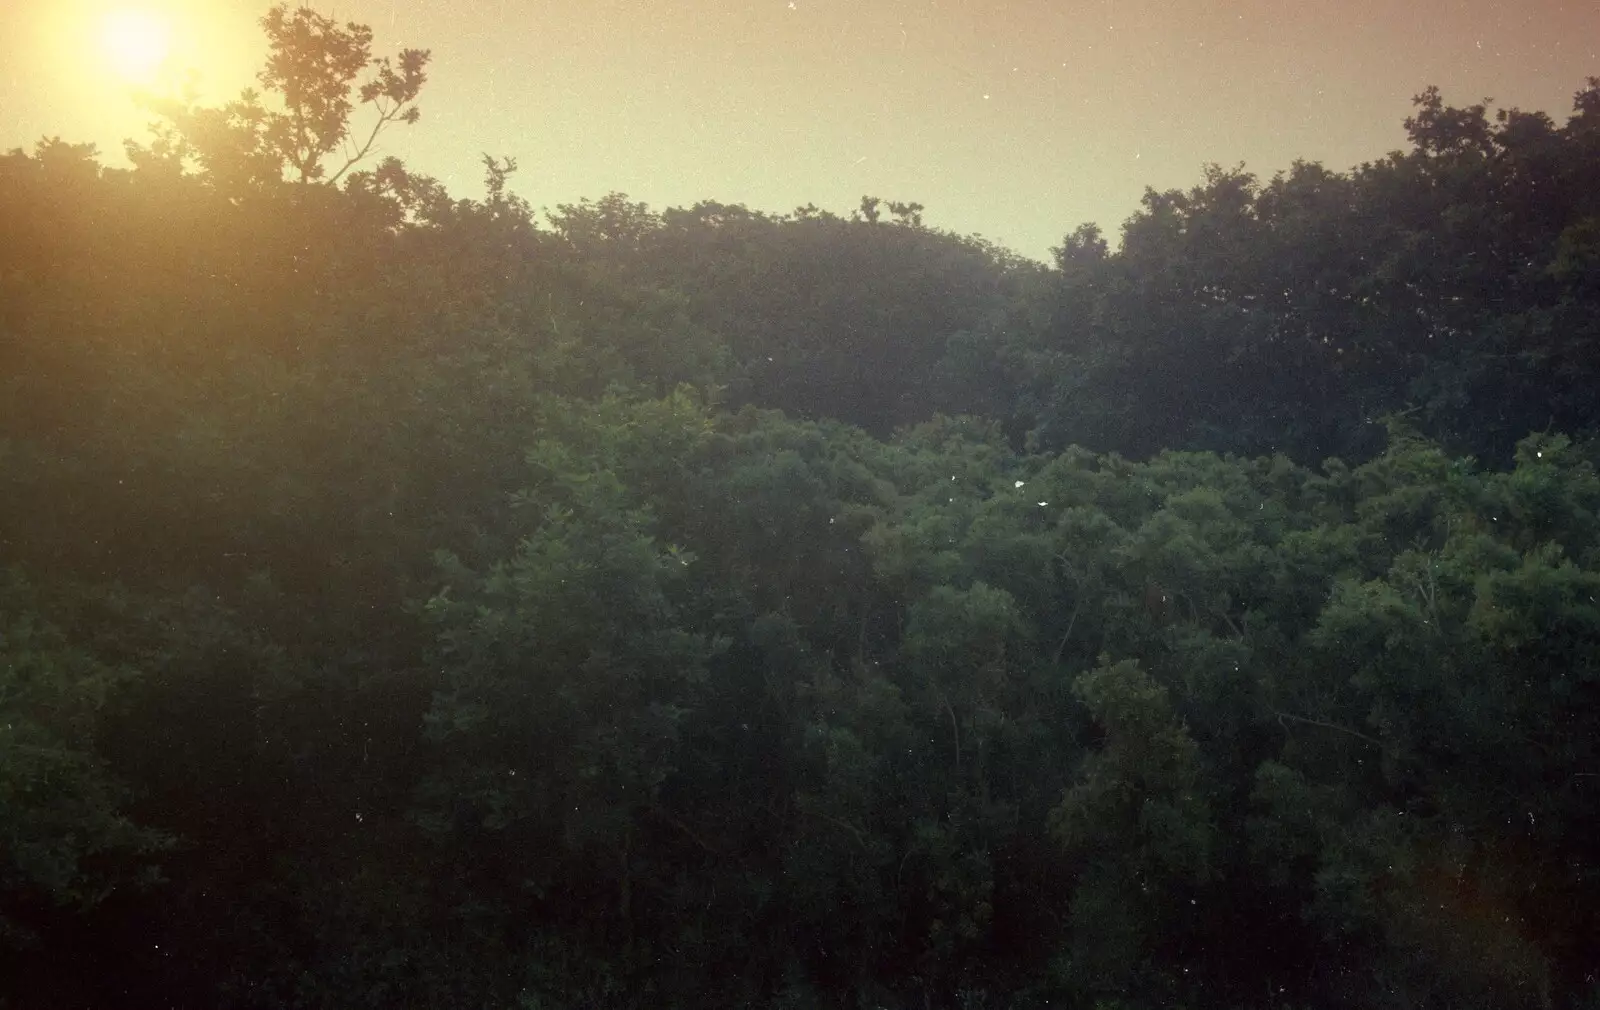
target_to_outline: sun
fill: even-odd
[[[101,21],[99,37],[102,52],[112,70],[125,80],[137,84],[149,84],[155,80],[167,58],[171,47],[171,28],[166,20],[151,12],[134,9],[124,9],[107,14]]]

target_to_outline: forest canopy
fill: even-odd
[[[155,102],[156,129],[120,169],[57,137],[0,158],[0,1007],[1208,1007],[1600,1007],[1600,441],[1600,77],[1585,82],[1567,119],[1418,95],[1404,150],[1344,172],[1303,161],[1271,179],[1212,165],[1190,190],[1148,191],[1114,245],[1092,224],[1067,233],[1048,266],[924,223],[921,204],[866,197],[854,211],[771,214],[714,202],[658,210],[615,193],[538,213],[511,188],[516,162],[485,154],[486,196],[467,200],[374,150],[371,137],[415,123],[426,103],[426,50],[374,57],[368,29],[278,5],[262,19],[271,52],[257,88],[220,107]]]

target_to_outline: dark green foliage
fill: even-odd
[[[0,855],[0,949],[32,946],[39,939],[34,927],[55,921],[55,911],[65,905],[90,910],[120,886],[127,887],[151,865],[136,858],[156,852],[167,842],[161,833],[137,825],[127,815],[128,791],[99,754],[105,712],[136,674],[134,669],[107,663],[82,643],[75,642],[44,613],[44,602],[16,570],[0,572]]]
[[[1593,444],[1600,82],[1578,93],[1568,123],[1419,96],[1408,150],[1345,174],[1303,163],[1270,182],[1216,167],[1190,192],[1149,193],[1114,251],[1092,225],[1067,237],[1051,270],[923,224],[921,205],[868,198],[848,218],[807,207],[779,217],[714,203],[657,212],[619,195],[557,208],[544,229],[508,186],[516,163],[485,156],[486,198],[460,201],[398,162],[328,162],[367,103],[383,125],[413,120],[427,54],[372,62],[367,29],[277,7],[266,18],[277,112],[249,94],[222,110],[174,109],[130,172],[100,167],[92,149],[51,139],[0,160],[0,1004],[24,1006],[427,1007],[1578,1007],[1595,1005],[1600,898],[1600,450]]]
[[[1413,148],[1342,174],[1304,162],[1264,183],[1242,168],[1209,167],[1203,183],[1187,191],[1147,192],[1142,210],[1124,224],[1120,249],[1109,254],[1092,225],[1072,234],[1057,251],[1058,287],[1049,324],[1010,336],[1011,383],[1029,392],[1011,402],[1052,447],[1074,441],[1143,455],[1164,448],[1185,447],[1256,453],[1282,450],[1302,462],[1371,454],[1380,434],[1366,423],[1387,411],[1415,407],[1426,429],[1462,451],[1504,458],[1527,430],[1594,427],[1595,294],[1587,249],[1596,209],[1596,111],[1591,81],[1564,127],[1541,113],[1446,106],[1436,88],[1417,97],[1417,114],[1406,122]]]

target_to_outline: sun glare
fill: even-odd
[[[147,11],[127,9],[114,12],[105,16],[101,23],[100,42],[103,53],[111,68],[122,78],[136,84],[149,84],[156,78],[168,56],[171,45],[170,25],[162,18]]]

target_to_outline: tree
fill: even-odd
[[[148,106],[166,122],[153,124],[156,139],[147,147],[128,140],[127,153],[136,166],[156,168],[164,163],[195,164],[226,187],[256,186],[287,178],[300,184],[321,183],[333,185],[371,153],[380,135],[393,124],[415,124],[421,111],[414,103],[426,79],[429,50],[403,49],[396,58],[371,56],[372,30],[353,21],[344,25],[305,6],[291,10],[280,2],[260,20],[269,42],[268,60],[256,77],[265,93],[277,96],[276,109],[265,104],[262,91],[246,88],[237,99],[215,109],[194,106],[192,90],[180,99],[147,99]],[[363,136],[353,129],[351,92],[356,78],[370,66],[374,73],[356,91],[362,104],[371,106],[377,116]]]
[[[1171,709],[1166,691],[1148,677],[1136,661],[1103,662],[1077,679],[1073,687],[1103,729],[1104,746],[1081,761],[1077,779],[1051,814],[1050,829],[1072,858],[1081,864],[1079,884],[1070,908],[1073,936],[1072,953],[1090,986],[1121,989],[1155,948],[1181,931],[1175,913],[1179,897],[1208,877],[1216,833],[1208,808],[1201,753]]]

